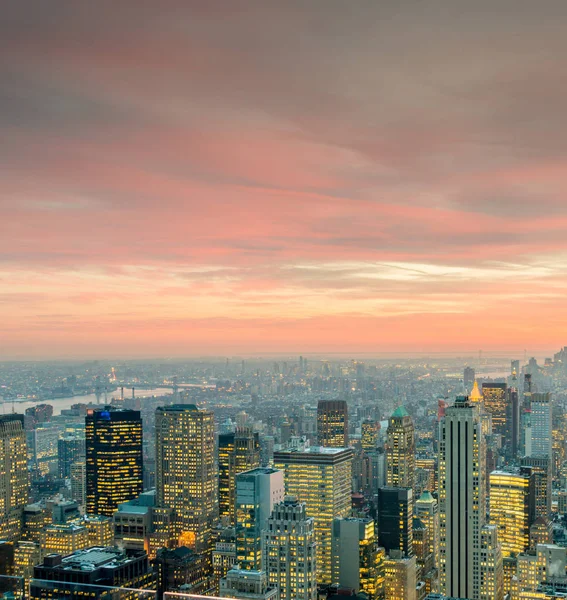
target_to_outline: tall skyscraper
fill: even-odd
[[[481,530],[485,522],[486,495],[485,448],[484,438],[482,434],[478,406],[470,403],[467,397],[458,397],[454,405],[447,408],[445,416],[440,422],[439,483],[441,550],[441,581],[443,592],[448,596],[478,600],[480,593],[480,574],[479,555]]]
[[[440,550],[439,511],[438,501],[433,497],[429,491],[425,491],[418,499],[415,504],[415,515],[427,528],[431,553],[433,557],[435,567],[439,569],[439,554]]]
[[[521,411],[519,395],[516,387],[508,389],[509,398],[507,420],[507,430],[506,445],[510,458],[514,458],[518,456],[520,444]]]
[[[16,541],[19,537],[22,528],[23,510],[28,502],[28,481],[26,436],[24,426],[24,416],[19,414],[0,415],[0,539],[11,541]]]
[[[361,425],[361,445],[363,450],[368,451],[372,451],[376,450],[378,443],[378,439],[380,428],[380,422],[369,419],[365,419]]]
[[[318,402],[317,415],[317,425],[318,443],[320,446],[341,448],[348,447],[349,440],[348,431],[348,407],[346,401],[340,400],[321,400]]]
[[[79,504],[84,509],[86,505],[86,461],[81,461],[72,464],[70,468],[71,494],[71,498]]]
[[[387,485],[390,487],[414,487],[415,467],[415,437],[413,421],[404,407],[400,406],[395,410],[390,419],[387,434],[387,448],[386,452],[387,472]]]
[[[350,448],[313,447],[301,449],[274,452],[274,467],[284,470],[284,477],[286,494],[296,497],[298,501],[306,503],[306,515],[314,517],[317,546],[317,566],[320,583],[331,583],[332,524],[334,517],[349,517],[351,509],[351,487],[353,452]]]
[[[158,507],[174,509],[174,534],[180,545],[187,546],[199,553],[210,553],[212,549],[212,532],[217,512],[217,486],[214,451],[214,417],[211,411],[197,409],[196,405],[185,404],[158,407],[156,411],[156,503]]]
[[[552,397],[550,393],[531,393],[531,456],[545,456],[552,457]]]
[[[535,518],[542,517],[547,519],[551,513],[552,499],[552,465],[550,457],[546,456],[527,456],[521,459],[522,467],[531,467],[534,476],[535,496]]]
[[[235,499],[236,525],[236,560],[243,569],[262,570],[262,533],[272,512],[274,505],[284,500],[284,475],[282,471],[270,468],[258,468],[240,473],[236,477],[236,495]]]
[[[479,571],[478,594],[479,600],[502,600],[503,596],[503,561],[501,547],[498,540],[497,529],[496,525],[485,525],[481,528],[480,537],[480,547],[478,555]]]
[[[263,535],[263,564],[270,584],[276,586],[280,591],[280,600],[317,600],[317,570],[314,519],[307,516],[305,503],[299,503],[296,498],[288,497],[283,502],[275,505]]]
[[[219,517],[224,518],[227,526],[234,526],[235,497],[235,478],[239,473],[260,467],[260,451],[259,434],[254,432],[248,427],[242,427],[231,433],[219,435],[218,454],[219,482]]]
[[[384,596],[385,600],[416,600],[416,557],[405,557],[398,551],[393,551],[390,556],[385,559],[384,564],[385,579],[384,588]]]
[[[535,519],[535,477],[530,467],[520,467],[522,468],[494,471],[489,475],[490,491],[490,522],[498,527],[498,539],[502,547],[502,553],[504,557],[519,554],[528,550],[530,541],[530,527]]]
[[[383,565],[383,550],[379,547],[375,529],[375,521],[370,518],[340,518],[333,521],[333,559],[332,580],[341,586],[347,588],[354,589],[355,593],[363,592],[372,600],[378,597],[379,592],[377,588],[381,575],[380,571]]]
[[[88,514],[97,515],[112,516],[121,502],[126,502],[140,494],[143,490],[142,420],[139,411],[120,409],[88,410],[85,425],[86,447],[86,508]]]
[[[62,478],[69,478],[71,471],[71,465],[76,462],[85,461],[85,438],[78,435],[66,435],[58,440],[58,464],[59,476]]]
[[[384,547],[388,554],[397,549],[405,556],[413,556],[413,493],[411,488],[386,487],[378,490],[378,513],[377,517],[378,527],[378,538],[380,546]]]
[[[482,388],[484,410],[490,414],[492,418],[492,422],[493,432],[505,436],[508,428],[507,422],[508,406],[508,392],[506,383],[483,383]]]

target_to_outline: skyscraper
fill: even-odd
[[[219,517],[227,519],[227,526],[234,526],[235,492],[235,478],[239,473],[260,467],[260,451],[259,434],[254,432],[248,427],[237,428],[236,432],[219,435],[218,454],[219,482]]]
[[[24,428],[24,416],[19,414],[0,415],[0,539],[14,541],[18,539],[22,526],[23,510],[28,501],[28,480],[26,436]]]
[[[385,600],[416,600],[416,557],[405,557],[398,551],[393,551],[390,556],[385,559],[384,564],[385,579],[384,588],[384,596]]]
[[[58,464],[59,476],[62,478],[69,478],[71,471],[71,465],[76,462],[85,461],[85,438],[78,435],[66,435],[58,440]]]
[[[494,471],[489,475],[490,491],[490,522],[498,527],[498,539],[502,547],[502,553],[505,557],[519,554],[528,550],[530,541],[530,527],[535,519],[535,477],[530,467],[523,467],[516,469]]]
[[[361,427],[361,445],[364,451],[372,451],[376,450],[378,442],[378,438],[380,429],[380,423],[377,421],[367,419],[362,422]]]
[[[314,517],[317,546],[317,566],[320,583],[331,583],[332,522],[335,517],[349,517],[351,509],[351,486],[353,451],[349,448],[314,447],[274,452],[274,467],[284,470],[284,477],[286,494],[296,497],[298,501],[306,503],[306,515]]]
[[[274,505],[284,500],[284,479],[283,472],[272,468],[258,468],[240,473],[236,477],[235,511],[236,515],[236,559],[242,568],[247,569],[260,570],[262,566],[262,533],[272,512]]]
[[[349,440],[348,433],[348,407],[346,401],[342,400],[319,400],[317,410],[317,425],[318,443],[320,446],[341,448],[348,447]]]
[[[535,518],[542,517],[548,518],[551,512],[552,500],[552,470],[550,457],[546,456],[527,456],[522,458],[521,463],[522,467],[531,467],[534,476],[535,496]]]
[[[475,381],[475,369],[469,366],[464,368],[463,384],[467,392],[470,392]]]
[[[420,519],[427,529],[429,536],[430,551],[433,556],[435,567],[439,568],[439,554],[440,550],[439,527],[439,512],[438,501],[433,497],[429,491],[425,491],[418,499],[415,504],[415,516]]]
[[[378,490],[378,513],[377,517],[378,527],[378,538],[380,546],[384,547],[388,554],[397,549],[405,556],[413,556],[413,493],[411,488],[385,487]]]
[[[283,502],[275,505],[264,532],[263,549],[263,564],[270,584],[276,586],[280,591],[280,600],[315,600],[317,596],[317,570],[314,519],[307,516],[305,503],[299,503],[295,497],[287,497]]]
[[[550,393],[531,393],[531,456],[545,456],[552,457],[552,398]]]
[[[212,532],[217,512],[217,486],[214,455],[214,418],[212,412],[198,409],[194,404],[158,407],[156,411],[156,503],[158,507],[173,509],[175,513],[174,522],[174,533],[180,545],[187,546],[199,553],[212,551]]]
[[[441,545],[441,581],[443,592],[448,596],[478,600],[480,593],[480,574],[479,555],[481,530],[485,522],[486,486],[485,460],[486,456],[484,440],[481,429],[478,406],[470,403],[467,397],[458,397],[454,405],[446,409],[445,417],[440,422],[439,476],[440,521]]]
[[[482,386],[482,392],[485,411],[491,415],[492,419],[493,432],[505,436],[507,431],[508,398],[507,383],[484,383]]]
[[[142,420],[139,411],[111,408],[101,409],[87,411],[85,430],[86,442],[86,503],[87,513],[94,515],[112,516],[121,502],[126,502],[140,494],[143,490]]]
[[[387,468],[387,485],[391,487],[414,488],[415,466],[415,438],[413,421],[404,407],[400,406],[395,410],[390,419],[387,434],[387,452],[386,456]]]

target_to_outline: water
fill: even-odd
[[[37,405],[41,403],[49,404],[53,406],[55,415],[60,414],[62,409],[69,409],[72,405],[80,403],[83,404],[97,404],[96,394],[89,394],[89,395],[52,399],[40,402],[28,401],[17,401],[13,404],[15,413],[23,414],[27,408]],[[141,398],[153,396],[164,396],[172,393],[172,388],[155,388],[153,389],[140,389],[135,392],[137,398]],[[2,404],[0,399],[0,414],[8,413],[12,413],[12,401],[7,401]],[[119,397],[120,389],[108,394],[108,402],[113,397]],[[100,403],[104,405],[104,394],[101,396]],[[125,389],[125,396],[128,391]]]

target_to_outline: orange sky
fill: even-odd
[[[547,352],[567,344],[567,141],[565,126],[567,41],[563,29],[567,11],[565,2],[480,1],[467,6],[447,0],[358,3],[355,9],[343,0],[214,3],[106,1],[89,6],[66,0],[44,9],[24,0],[6,9],[0,29],[0,358],[148,356],[274,352],[411,352],[499,350]]]

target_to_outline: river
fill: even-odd
[[[64,398],[51,399],[40,402],[30,401],[16,401],[13,403],[14,411],[21,414],[28,408],[43,403],[52,405],[54,409],[54,414],[60,414],[62,409],[70,409],[72,405],[81,403],[82,404],[97,403],[96,395],[94,394]],[[136,397],[141,398],[153,396],[161,396],[173,393],[171,388],[156,388],[154,389],[136,389],[135,392]],[[12,402],[8,400],[2,404],[0,399],[0,414],[8,413],[12,413]],[[120,394],[120,389],[108,394],[108,402],[113,397],[118,397]],[[102,395],[100,403],[104,404],[104,395]],[[132,390],[124,389],[125,395]]]

